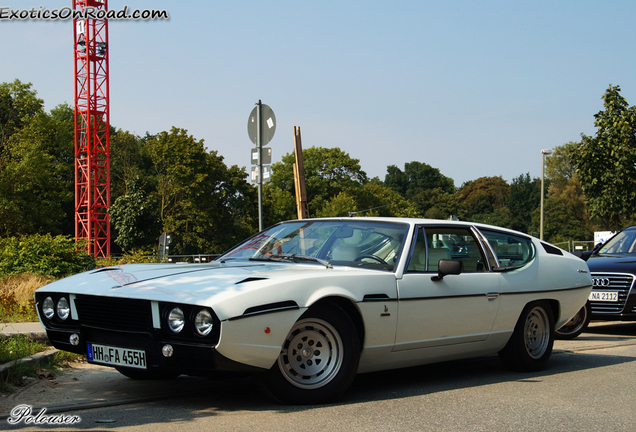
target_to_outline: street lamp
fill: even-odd
[[[545,156],[552,154],[552,150],[548,149],[541,150],[542,158],[542,171],[541,184],[540,219],[540,239],[543,240],[544,232],[544,189],[545,167]]]

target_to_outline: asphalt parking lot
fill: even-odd
[[[33,380],[13,393],[0,398],[0,413],[5,419],[12,408],[21,404],[27,404],[33,407],[46,407],[49,413],[74,411],[164,400],[173,400],[191,396],[198,393],[203,394],[215,389],[221,392],[237,385],[235,381],[215,382],[197,378],[183,377],[168,381],[135,381],[124,377],[112,368],[79,362],[53,379]],[[587,332],[575,339],[555,342],[552,362],[579,353],[592,353],[619,347],[627,347],[636,345],[636,323],[613,323],[600,322],[591,324]],[[392,372],[373,374],[374,377],[390,376]],[[28,328],[30,332],[39,333],[36,325]],[[250,387],[251,383],[239,384]],[[467,360],[468,367],[472,364]]]

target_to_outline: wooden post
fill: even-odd
[[[294,125],[294,134],[295,156],[296,163],[293,166],[296,197],[297,211],[298,219],[308,219],[308,215],[307,200],[305,183],[304,168],[302,152],[301,136],[300,127]]]

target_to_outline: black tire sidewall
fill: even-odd
[[[548,302],[542,301],[529,303],[524,309],[515,327],[513,334],[505,347],[499,352],[499,357],[506,367],[512,370],[526,372],[532,372],[542,370],[546,365],[551,355],[555,338],[554,319],[551,308]],[[524,328],[530,312],[537,307],[542,309],[547,317],[549,328],[548,332],[549,338],[548,345],[545,351],[541,357],[536,359],[530,356],[526,347],[525,341]]]
[[[567,332],[568,331],[563,332],[559,331],[562,329],[555,330],[556,339],[564,340],[568,340],[576,338],[578,336],[586,330],[588,326],[591,319],[591,306],[589,300],[581,310],[585,310],[586,316],[582,324],[574,330]]]

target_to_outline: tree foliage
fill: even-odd
[[[158,207],[154,196],[149,195],[142,189],[140,178],[135,178],[128,181],[129,185],[125,193],[116,198],[109,210],[110,220],[116,234],[113,241],[124,251],[134,252],[138,250],[149,250],[157,243],[157,239],[162,228],[159,217],[156,211]]]
[[[394,165],[388,166],[385,178],[385,184],[415,205],[419,215],[434,218],[441,218],[445,219],[460,212],[457,201],[454,197],[456,190],[453,179],[443,175],[440,170],[422,162],[413,161],[404,164],[404,172]]]
[[[485,219],[481,216],[490,214],[506,206],[507,199],[510,193],[510,187],[506,181],[499,175],[494,177],[482,177],[475,180],[464,183],[457,193],[460,195],[460,202],[467,207],[467,218],[481,221]],[[509,225],[506,222],[504,226]]]
[[[28,236],[19,236],[0,239],[0,277],[10,276],[15,274],[26,273],[40,274],[44,276],[63,277],[85,270],[95,265],[94,258],[85,253],[83,242],[77,243],[71,238],[67,236],[53,236],[49,234],[36,234]]]
[[[532,214],[540,205],[541,181],[537,178],[531,178],[529,173],[524,174],[513,179],[510,189],[507,206],[510,211],[510,228],[523,232],[529,232],[532,221]]]
[[[351,200],[344,197],[357,197],[362,187],[368,180],[366,173],[360,167],[359,160],[351,157],[345,152],[338,148],[309,147],[303,150],[303,162],[309,214],[314,217],[320,215],[331,216],[344,211],[355,211],[351,209],[345,210],[342,206]],[[296,219],[295,191],[293,169],[295,162],[295,153],[288,153],[282,157],[281,161],[272,165],[273,172],[271,182],[267,184],[266,188],[271,190],[265,194],[276,201],[268,203],[270,208],[278,207],[280,216],[284,219]],[[273,220],[269,219],[270,223],[279,222]],[[333,199],[339,202],[330,203]]]
[[[183,129],[177,128],[141,137],[112,127],[111,132],[111,203],[110,214],[114,241],[121,251],[132,256],[155,249],[161,232],[171,233],[171,254],[220,253],[258,230],[256,188],[248,183],[245,168],[226,165],[222,157]],[[465,183],[457,190],[453,180],[423,161],[406,162],[402,170],[395,165],[388,166],[384,182],[378,178],[369,179],[357,159],[339,148],[311,147],[302,151],[310,217],[357,216],[389,216],[443,219],[456,216],[463,220],[489,223],[531,233],[539,232],[540,179],[522,174],[508,182],[499,176],[479,178]],[[74,235],[74,115],[71,106],[61,105],[46,113],[32,85],[16,81],[0,84],[0,236],[17,239],[43,234]],[[619,86],[610,86],[603,97],[604,109],[595,115],[596,134],[592,137],[583,135],[580,143],[570,142],[556,148],[546,159],[545,239],[552,242],[590,238],[595,229],[618,228],[635,221],[631,211],[636,203],[636,112],[621,96]],[[291,152],[272,165],[273,176],[263,189],[263,212],[265,226],[297,217],[293,170],[295,155]]]
[[[152,162],[152,174],[156,181],[157,212],[164,231],[170,233],[172,237],[171,251],[182,254],[202,252],[220,253],[251,233],[253,218],[252,205],[254,196],[253,189],[246,181],[247,173],[235,166],[228,168],[216,151],[206,151],[202,140],[197,140],[182,129],[173,127],[170,132],[162,132],[146,140],[145,147]]]
[[[15,132],[19,131],[30,118],[43,111],[43,100],[36,97],[37,92],[31,89],[31,83],[22,83],[17,79],[10,83],[0,83],[0,155],[8,140]]]
[[[5,144],[0,161],[0,234],[6,236],[41,233],[66,234],[73,234],[73,193],[74,187],[73,112],[66,104],[57,107],[48,114],[40,111],[26,115],[21,119],[22,128],[13,132]],[[22,95],[21,99],[28,99],[26,95]]]
[[[582,189],[586,196],[586,203],[591,216],[600,218],[608,229],[620,229],[624,219],[632,216],[636,203],[636,108],[628,106],[627,102],[620,94],[620,87],[610,85],[603,97],[604,109],[595,115],[595,126],[597,130],[593,137],[583,135],[581,143],[572,154],[576,167],[576,172],[580,180]]]

